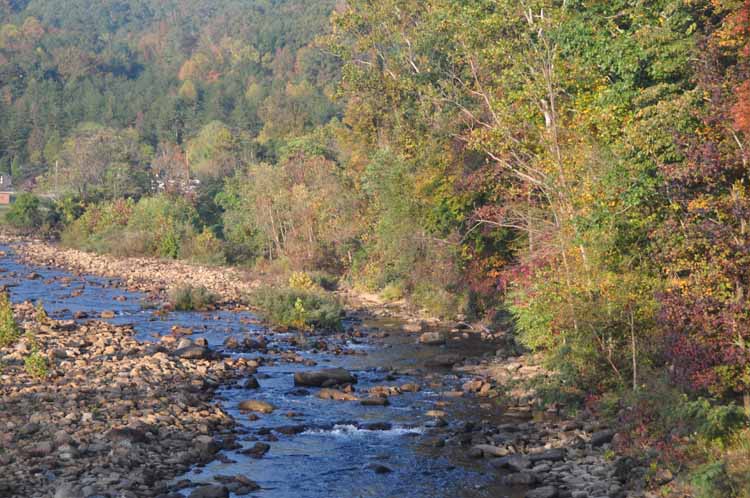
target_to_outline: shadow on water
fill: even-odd
[[[501,485],[501,476],[484,461],[467,459],[467,448],[450,442],[443,447],[434,443],[451,435],[448,429],[435,427],[428,410],[445,410],[452,425],[463,423],[502,423],[497,410],[486,399],[456,398],[444,405],[442,392],[459,388],[464,380],[450,372],[427,368],[424,363],[436,354],[453,353],[469,358],[493,351],[496,346],[470,335],[467,339],[451,341],[446,346],[430,347],[416,344],[416,335],[403,333],[397,320],[371,319],[355,326],[365,332],[363,339],[341,334],[324,340],[351,354],[297,348],[292,334],[273,333],[262,327],[250,312],[175,312],[160,317],[142,307],[148,296],[113,286],[111,280],[92,276],[74,275],[50,268],[25,266],[15,260],[11,248],[0,246],[0,282],[8,287],[14,302],[41,300],[51,317],[70,320],[78,311],[97,318],[103,310],[114,311],[115,317],[107,321],[117,324],[132,324],[140,341],[151,341],[170,332],[175,325],[194,329],[192,338],[205,337],[211,346],[221,349],[226,337],[265,336],[269,351],[257,374],[262,389],[249,390],[230,384],[219,391],[217,398],[238,422],[239,444],[245,449],[260,441],[270,444],[271,450],[258,460],[234,451],[224,451],[221,459],[202,467],[195,467],[181,479],[211,483],[216,475],[244,475],[264,487],[252,496],[272,498],[363,497],[447,497],[476,498],[522,497],[524,490],[511,490]],[[399,386],[410,382],[422,385],[421,391],[390,397],[390,406],[364,406],[358,403],[317,399],[314,388],[306,394],[293,386],[293,374],[297,371],[341,366],[358,375],[357,392],[378,385]],[[276,406],[276,411],[253,420],[238,411],[238,404],[245,399],[265,400]],[[317,365],[311,366],[285,361],[279,352],[294,352]],[[231,355],[241,355],[251,358],[261,354],[226,352]],[[27,278],[34,272],[38,278]]]

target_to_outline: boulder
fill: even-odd
[[[377,474],[384,474],[391,473],[392,469],[382,464],[376,463],[372,463],[367,466]]]
[[[240,345],[239,341],[234,337],[230,336],[223,342],[223,346],[228,349],[235,350],[235,349],[239,349]]]
[[[536,474],[529,472],[521,472],[519,473],[511,474],[504,477],[503,481],[505,485],[512,486],[530,486],[535,484],[538,482],[538,478]]]
[[[107,439],[111,441],[129,441],[133,443],[144,443],[148,441],[147,437],[144,431],[133,427],[123,427],[121,428],[114,428],[108,431],[106,435]]]
[[[355,395],[338,390],[334,389],[327,388],[323,388],[318,392],[317,397],[321,399],[329,400],[346,401],[357,401],[358,399]]]
[[[446,354],[442,354],[434,356],[426,361],[425,364],[428,367],[447,368],[451,368],[457,363],[463,361],[463,357],[457,354],[450,353]]]
[[[372,398],[362,399],[360,403],[364,406],[389,406],[390,403],[387,397],[370,397]]]
[[[239,409],[242,411],[256,412],[268,414],[273,412],[275,408],[272,404],[264,401],[256,400],[244,400],[239,405]]]
[[[332,368],[315,371],[300,372],[294,373],[294,384],[298,386],[315,387],[322,387],[324,384],[331,385],[353,383],[357,381],[356,377],[343,368]]]
[[[243,449],[238,452],[249,456],[253,458],[260,458],[267,453],[270,449],[270,445],[266,443],[260,442],[256,442],[252,447]]]
[[[552,448],[544,451],[540,453],[532,454],[528,455],[529,460],[533,463],[543,461],[550,461],[555,462],[564,460],[565,456],[565,451],[560,448]]]
[[[173,352],[172,355],[180,358],[193,360],[198,359],[206,359],[211,356],[211,352],[209,348],[202,346],[194,344],[194,345],[189,346],[178,349]]]
[[[481,445],[477,445],[473,447],[473,450],[480,453],[482,457],[488,458],[492,458],[503,457],[508,455],[508,450],[504,448],[493,445],[483,444]]]
[[[512,472],[521,472],[531,467],[531,461],[522,455],[514,454],[515,455],[510,455],[497,459],[492,462],[492,465],[498,468],[504,468],[508,469]]]
[[[417,333],[422,332],[424,327],[421,323],[404,323],[401,328],[404,332],[413,333]]]
[[[260,385],[257,379],[254,375],[250,375],[246,380],[242,387],[245,389],[256,389],[260,388]]]
[[[603,430],[594,433],[591,438],[591,442],[592,446],[597,447],[611,442],[615,434],[615,432],[611,430]]]
[[[446,343],[446,338],[445,334],[438,332],[424,332],[419,338],[419,343],[426,345],[430,345],[434,346],[443,345]]]

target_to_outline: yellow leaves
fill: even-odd
[[[710,204],[708,199],[704,198],[697,198],[690,201],[688,205],[688,212],[694,212],[699,210],[703,210],[709,208]]]
[[[178,92],[179,96],[184,100],[188,102],[192,103],[196,102],[198,95],[197,90],[194,84],[191,80],[185,80]]]

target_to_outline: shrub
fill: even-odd
[[[724,462],[720,461],[718,462],[711,462],[703,465],[694,471],[691,480],[691,484],[695,493],[695,498],[709,498],[722,497],[729,498],[737,495],[733,491],[730,479]]]
[[[6,214],[6,221],[15,228],[20,229],[36,229],[40,228],[44,220],[44,216],[42,212],[40,199],[36,196],[30,193],[20,193]]]
[[[288,284],[291,289],[306,291],[314,291],[318,289],[317,285],[310,276],[309,274],[302,272],[295,272],[289,277]]]
[[[387,301],[396,301],[400,300],[404,298],[405,292],[403,284],[399,282],[393,282],[395,283],[390,283],[385,286],[380,293],[382,298]]]
[[[465,307],[465,303],[462,296],[454,294],[441,286],[429,283],[423,283],[419,282],[415,287],[412,293],[411,298],[414,304],[423,308],[432,315],[441,318],[452,318],[459,314]]]
[[[202,232],[187,239],[182,245],[180,252],[181,257],[200,264],[213,265],[222,265],[226,264],[226,258],[223,244],[210,229],[205,228]]]
[[[120,256],[154,256],[175,258],[181,255],[183,244],[193,236],[198,217],[196,210],[188,201],[180,197],[172,197],[165,195],[142,198],[136,203],[131,200],[118,200],[110,202],[90,205],[81,217],[67,227],[62,235],[62,240],[65,245],[97,252],[110,253]]]
[[[49,375],[49,366],[48,361],[35,347],[30,354],[24,359],[24,370],[31,376],[38,379],[46,379]]]
[[[201,311],[210,309],[218,300],[218,297],[203,286],[195,287],[191,285],[184,285],[169,291],[169,302],[175,310],[182,311]]]
[[[327,296],[319,292],[289,288],[278,289],[266,288],[256,292],[251,299],[252,303],[260,309],[269,321],[279,326],[304,330],[311,330],[316,328],[330,330],[340,330],[342,326],[341,320],[342,309],[339,303]]]
[[[13,344],[20,336],[19,330],[13,315],[13,311],[9,296],[7,292],[0,292],[0,347],[7,347]]]
[[[693,401],[689,401],[678,407],[676,415],[679,419],[690,423],[698,434],[710,440],[717,440],[724,443],[741,427],[746,424],[748,419],[741,408],[732,403],[727,405],[720,404],[716,405],[703,397]]]
[[[35,320],[39,323],[46,323],[49,318],[47,313],[41,300],[38,300],[35,306]]]
[[[309,272],[307,273],[316,285],[321,288],[327,291],[335,291],[338,287],[339,283],[338,278],[334,275],[321,271],[317,271],[313,272]]]

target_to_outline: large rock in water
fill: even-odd
[[[211,352],[209,348],[202,346],[196,345],[192,345],[182,348],[178,349],[173,352],[173,356],[185,359],[205,359],[211,357]]]
[[[419,338],[419,343],[426,345],[431,345],[435,346],[440,345],[444,345],[447,339],[445,334],[438,332],[424,332]]]
[[[248,400],[242,401],[239,405],[239,409],[243,411],[266,413],[266,414],[271,413],[275,410],[275,407],[271,404],[267,402],[258,400]]]
[[[325,388],[320,390],[317,396],[321,399],[333,400],[342,401],[357,401],[358,399],[355,395],[338,390],[329,388]]]
[[[343,368],[333,368],[331,369],[325,369],[317,371],[303,372],[298,372],[294,374],[294,382],[297,386],[320,387],[331,385],[345,384],[350,383],[357,383],[357,378]]]
[[[195,488],[190,494],[188,498],[229,498],[229,492],[228,488],[222,485],[206,485]]]
[[[449,368],[453,367],[457,363],[463,361],[464,357],[457,354],[451,353],[447,353],[434,356],[426,361],[425,364],[428,367],[445,368]]]

